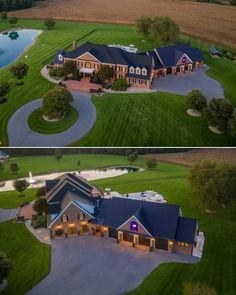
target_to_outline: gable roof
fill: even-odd
[[[177,224],[180,211],[180,207],[176,205],[166,204],[162,204],[144,201],[130,199],[120,198],[113,197],[112,199],[103,199],[100,209],[96,218],[93,222],[102,224],[106,226],[110,226],[114,228],[118,228],[130,218],[130,217],[135,216],[150,233],[152,235],[160,238],[171,239],[175,239]]]
[[[160,61],[156,64],[158,65],[163,64],[163,67],[171,67],[176,65],[180,59],[184,54],[188,56],[193,62],[200,61],[204,60],[203,56],[200,50],[196,48],[194,48],[189,44],[176,44],[178,45],[162,46],[164,47],[155,48],[154,51],[156,53],[157,59]]]
[[[177,228],[175,240],[177,241],[184,242],[192,244],[194,244],[196,232],[197,230],[197,221],[196,219],[183,217],[181,215],[178,220],[178,226]]]

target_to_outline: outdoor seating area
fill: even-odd
[[[79,82],[76,80],[66,80],[65,83],[66,87],[68,90],[84,92],[90,92],[91,89],[98,90],[102,87],[101,86],[100,84],[91,83],[90,81],[90,77],[83,77]]]

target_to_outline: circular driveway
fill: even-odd
[[[87,93],[77,92],[72,91],[73,99],[72,106],[76,108],[79,114],[79,118],[75,124],[71,127],[65,131],[57,134],[41,134],[34,131],[29,128],[28,123],[28,118],[31,113],[35,110],[40,107],[41,103],[41,99],[35,100],[23,106],[14,113],[10,119],[7,126],[9,141],[9,146],[26,147],[33,147],[48,146],[52,147],[65,146],[70,144],[82,138],[86,134],[87,134],[94,124],[96,120],[96,109],[93,104],[91,100],[91,96]]]

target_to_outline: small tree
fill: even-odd
[[[55,159],[59,161],[60,160],[61,160],[63,156],[62,153],[61,149],[55,149],[55,151],[54,155]]]
[[[142,36],[143,38],[147,38],[149,36],[151,29],[152,21],[151,17],[147,16],[141,16],[141,17],[137,19],[136,23],[136,27],[138,34]]]
[[[112,90],[119,91],[126,91],[129,85],[126,79],[122,78],[115,80],[114,84],[112,86]]]
[[[205,96],[197,89],[194,89],[188,93],[187,98],[187,107],[188,109],[192,109],[197,111],[200,112],[206,107],[207,103]]]
[[[229,122],[229,128],[231,136],[235,139],[236,142],[236,110],[234,110],[232,117]]]
[[[4,169],[4,167],[3,163],[0,162],[0,171],[1,173]]]
[[[19,80],[23,79],[27,74],[28,73],[28,69],[29,69],[28,65],[22,62],[19,62],[19,63],[10,67],[10,72]]]
[[[4,100],[6,94],[7,95],[9,93],[10,89],[10,84],[8,82],[1,80],[0,81],[0,102]]]
[[[146,162],[147,169],[150,170],[154,168],[156,168],[158,163],[156,159],[148,159]]]
[[[13,184],[13,186],[17,192],[21,193],[27,189],[29,187],[30,183],[24,179],[22,180],[15,180]]]
[[[233,106],[226,100],[213,98],[209,103],[206,109],[206,115],[210,126],[215,127],[222,131],[224,131],[227,129],[228,125],[233,113]]]
[[[184,290],[183,295],[217,295],[217,292],[213,289],[206,286],[202,285],[199,283],[188,283],[184,284]]]
[[[0,13],[1,20],[3,20],[3,21],[7,19],[8,17],[7,12],[4,11]]]
[[[51,17],[49,17],[45,19],[44,23],[45,25],[48,29],[49,30],[50,30],[55,26],[56,22],[56,20]]]
[[[49,208],[46,198],[41,197],[36,200],[35,201],[33,207],[33,208],[38,214],[42,214],[47,215],[49,212]]]
[[[74,62],[72,61],[68,61],[64,63],[63,67],[63,71],[64,75],[68,75],[74,73],[74,72],[76,68],[76,66]]]
[[[78,169],[80,167],[81,163],[81,161],[79,159],[77,162]]]
[[[58,86],[53,89],[49,90],[43,97],[43,101],[42,103],[41,110],[43,111],[44,115],[50,118],[60,118],[64,116],[70,105],[70,104],[73,100],[73,98],[70,92],[64,88],[62,87],[58,87]]]
[[[107,65],[102,65],[99,70],[98,69],[97,75],[100,81],[104,83],[105,82],[108,80],[109,80],[113,79],[115,72],[114,74],[114,69],[111,67]]]
[[[13,266],[11,262],[4,253],[0,252],[0,285],[2,284],[4,280],[6,280],[9,275],[10,271],[12,270]]]
[[[46,188],[44,185],[43,187],[39,187],[36,192],[36,197],[39,198],[37,197],[42,197],[46,195]]]
[[[152,32],[154,39],[156,45],[166,45],[175,43],[178,39],[180,30],[179,27],[173,20],[166,16],[158,16],[154,18],[152,26]]]
[[[137,160],[138,156],[137,152],[135,152],[131,154],[128,156],[128,161],[133,164],[136,160]]]
[[[10,17],[8,20],[9,24],[13,26],[18,22],[18,18],[16,17]]]
[[[20,169],[17,163],[11,163],[10,166],[10,170],[15,173]]]

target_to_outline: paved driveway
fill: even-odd
[[[19,209],[4,209],[0,208],[0,222],[3,222],[7,220],[10,220],[16,217],[17,212],[18,214]]]
[[[74,295],[119,295],[124,294],[138,286],[149,273],[158,265],[165,262],[180,262],[193,263],[198,261],[198,258],[181,255],[172,255],[168,253],[161,252],[146,252],[128,247],[118,245],[113,239],[107,239],[88,235],[86,236],[75,237],[68,239],[54,240],[51,245],[52,249],[51,262],[51,272],[36,286],[27,293],[29,295],[39,295],[43,294],[54,295],[63,295],[67,294]]]
[[[41,103],[41,99],[35,100],[23,106],[14,113],[10,119],[8,123],[8,128],[9,146],[15,146],[19,147],[26,146],[30,147],[37,146],[65,146],[70,144],[82,138],[92,127],[96,120],[96,109],[92,103],[90,95],[86,93],[76,92],[71,91],[74,98],[72,105],[78,110],[79,114],[79,118],[75,124],[70,128],[63,132],[56,134],[42,134],[35,132],[29,128],[28,123],[28,118],[33,111],[40,107]]]
[[[158,79],[154,79],[153,83],[152,88],[158,91],[162,91],[166,92],[177,93],[182,95],[186,95],[190,91],[195,88],[200,90],[204,94],[208,100],[211,98],[224,98],[224,90],[220,83],[212,78],[205,74],[205,72],[208,68],[206,65],[205,67],[189,73],[174,75],[168,75],[165,77],[161,77]]]

